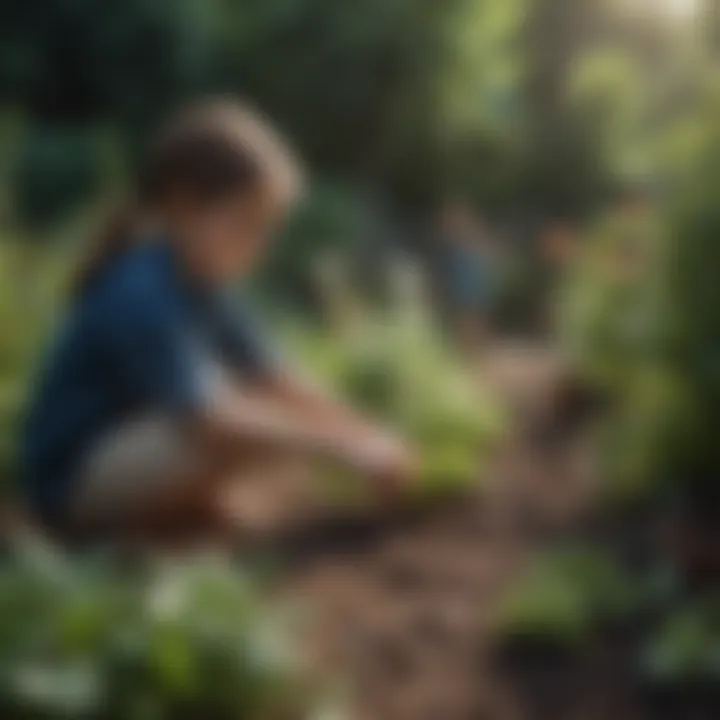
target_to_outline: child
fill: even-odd
[[[387,489],[408,476],[413,462],[407,447],[397,438],[292,379],[268,353],[240,308],[229,309],[221,291],[229,280],[252,270],[297,191],[298,173],[288,150],[271,128],[248,109],[224,100],[189,110],[172,122],[150,155],[138,184],[135,209],[106,233],[80,274],[68,319],[30,410],[23,451],[22,488],[30,509],[50,529],[62,532],[87,529],[142,535],[162,527],[221,526],[225,519],[220,498],[229,481],[252,471],[255,463],[299,451],[336,460],[358,469]]]
[[[480,351],[489,331],[489,316],[491,273],[491,246],[488,232],[474,217],[472,209],[463,204],[453,203],[443,208],[441,219],[443,281],[445,301],[450,314],[456,340],[464,350],[472,354]]]

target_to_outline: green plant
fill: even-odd
[[[646,279],[635,290],[635,307],[655,317],[649,336],[636,343],[632,354],[619,355],[618,376],[623,379],[617,385],[615,412],[609,419],[617,460],[611,474],[651,490],[657,489],[692,498],[695,505],[712,505],[718,496],[720,459],[715,429],[720,421],[720,377],[717,368],[717,339],[720,333],[720,297],[715,269],[720,261],[720,246],[717,241],[720,225],[717,196],[720,180],[717,170],[720,142],[717,130],[718,105],[716,96],[706,107],[683,171],[678,179],[672,202],[662,212],[666,227]]]
[[[48,248],[3,239],[0,243],[0,361],[0,478],[11,476],[17,441],[17,427],[38,361],[39,351],[50,323],[55,318],[62,287],[65,281],[71,253],[60,254]]]
[[[541,640],[563,645],[575,646],[584,641],[602,625],[625,617],[636,608],[641,597],[639,586],[630,579],[608,555],[588,548],[578,547],[559,550],[542,557],[506,600],[501,613],[500,630],[505,638],[523,640]]]
[[[398,429],[419,449],[421,469],[420,478],[412,489],[419,499],[456,492],[477,483],[490,450],[503,435],[507,422],[500,403],[452,350],[435,329],[429,313],[416,289],[401,286],[417,282],[417,278],[395,277],[395,300],[377,312],[350,294],[345,286],[339,290],[347,295],[329,300],[347,313],[342,319],[345,324],[334,331],[296,331],[290,334],[289,343],[312,371],[340,395],[369,414]]]
[[[253,582],[237,569],[207,557],[196,562],[170,563],[150,571],[121,572],[107,558],[72,560],[26,541],[0,572],[0,715],[13,718],[166,719],[211,717],[254,720],[307,718],[314,698],[288,642],[288,627],[283,615],[264,606]]]
[[[647,644],[641,658],[642,666],[647,675],[655,681],[670,683],[692,681],[720,682],[720,615],[718,598],[709,598],[702,602],[691,603],[677,610],[666,618],[658,632]]]
[[[649,211],[637,216],[623,210],[609,214],[584,241],[560,295],[557,317],[561,341],[576,370],[586,382],[616,397],[632,386],[636,372],[657,352],[662,310],[659,295],[659,262],[663,240],[658,219]]]

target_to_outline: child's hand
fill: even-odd
[[[389,433],[378,432],[370,435],[361,441],[354,449],[351,464],[371,481],[381,501],[391,503],[397,500],[418,472],[418,463],[413,451],[403,440]]]

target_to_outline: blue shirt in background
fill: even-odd
[[[49,524],[61,519],[74,493],[80,463],[102,435],[133,417],[148,411],[191,412],[206,402],[209,390],[206,380],[208,363],[220,364],[251,377],[270,371],[271,359],[256,334],[245,309],[212,290],[194,285],[185,278],[168,243],[157,241],[138,244],[113,261],[74,303],[42,377],[30,410],[22,450],[22,489],[31,508]]]
[[[484,309],[490,298],[490,275],[487,258],[478,250],[457,244],[450,244],[443,248],[444,279],[446,299],[453,309],[463,311]]]

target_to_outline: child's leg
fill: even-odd
[[[117,431],[97,448],[82,471],[77,500],[71,512],[71,524],[83,534],[93,537],[111,537],[117,539],[166,540],[191,542],[220,534],[230,534],[232,530],[231,517],[224,502],[227,486],[234,482],[249,480],[267,470],[268,455],[247,447],[239,447],[231,454],[212,451],[189,442],[187,437],[172,419],[161,417],[150,417],[129,424]]]

